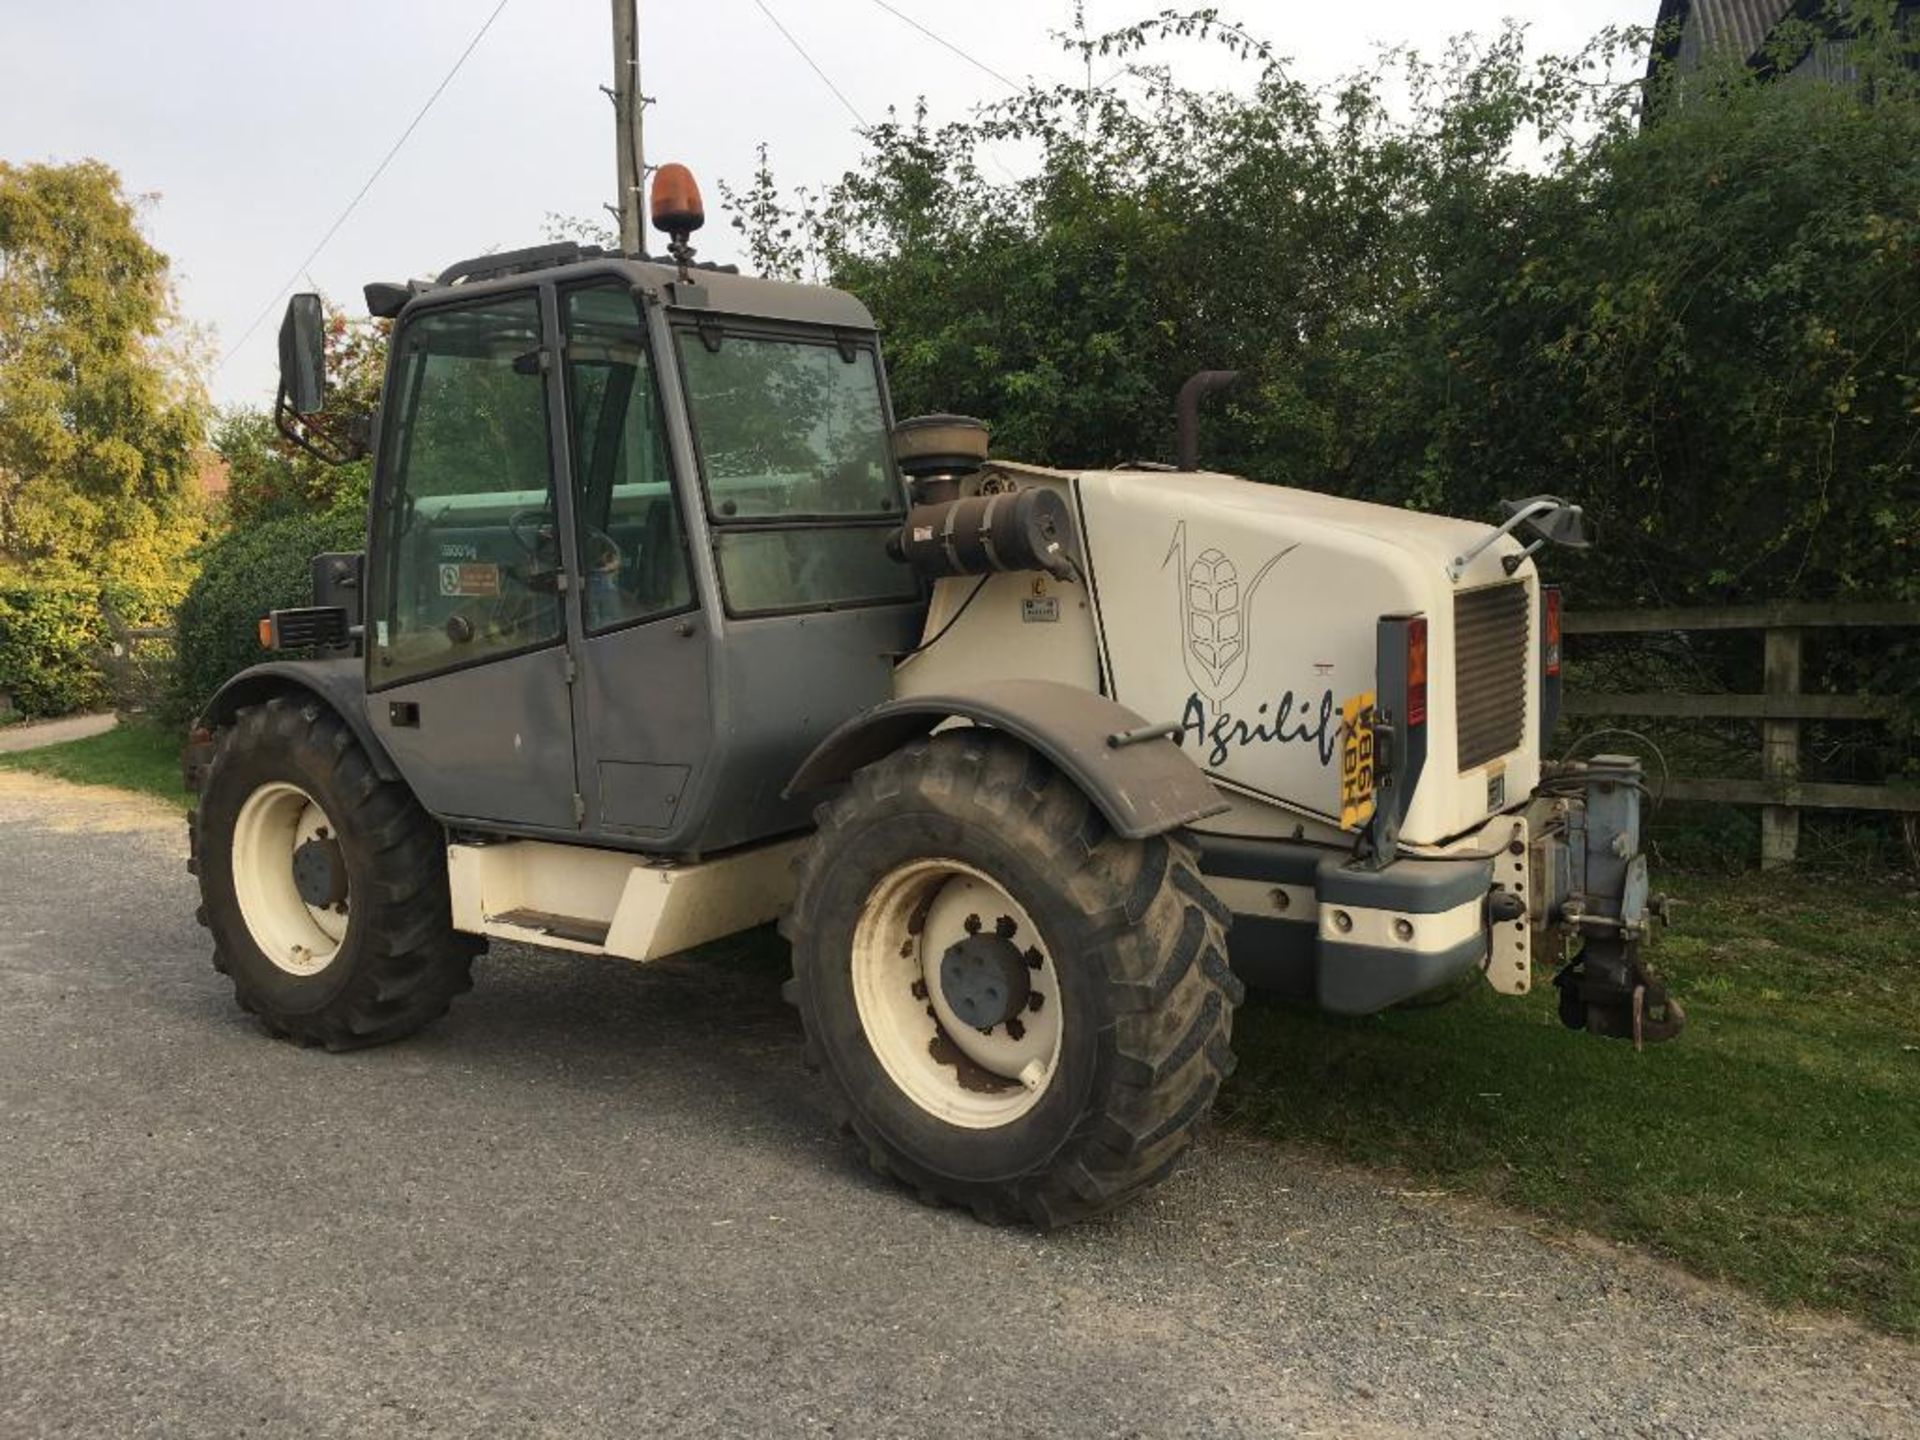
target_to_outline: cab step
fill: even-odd
[[[535,931],[556,938],[604,948],[611,927],[610,923],[527,908],[520,908],[487,917],[488,923]]]
[[[629,852],[527,840],[450,844],[448,866],[454,927],[461,931],[553,949],[647,961],[775,920],[792,901],[794,860],[807,837],[744,848],[690,863]]]

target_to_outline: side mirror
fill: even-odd
[[[1449,577],[1457,582],[1474,559],[1490,547],[1502,536],[1518,530],[1530,541],[1522,552],[1506,554],[1501,562],[1509,577],[1530,557],[1548,544],[1576,550],[1588,549],[1592,543],[1582,508],[1554,496],[1537,496],[1521,501],[1502,500],[1500,505],[1507,518],[1497,529],[1489,531],[1475,544],[1456,557],[1447,568]]]
[[[324,318],[320,296],[306,291],[291,296],[279,334],[280,391],[287,407],[300,416],[316,415],[324,409],[325,370],[324,351]]]
[[[1519,524],[1533,536],[1560,547],[1579,550],[1589,548],[1590,542],[1582,507],[1564,502],[1555,497],[1545,496],[1523,501],[1501,501],[1501,508],[1511,521],[1517,517]]]

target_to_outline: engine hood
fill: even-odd
[[[1161,506],[1171,497],[1161,493],[1165,481],[1177,487],[1177,502],[1199,522],[1204,516],[1261,527],[1282,516],[1294,532],[1337,531],[1360,535],[1441,571],[1496,528],[1487,524],[1258,482],[1214,472],[1183,474],[1118,471],[1082,473],[1081,485],[1100,489],[1122,503]],[[1465,587],[1507,577],[1497,557],[1523,548],[1504,536],[1461,582]]]
[[[1066,475],[1079,507],[1106,683],[1117,700],[1151,719],[1182,724],[1181,743],[1220,784],[1251,802],[1240,809],[1259,818],[1263,802],[1273,802],[1332,826],[1342,826],[1342,769],[1353,718],[1373,703],[1377,675],[1376,624],[1381,616],[1420,613],[1429,619],[1427,760],[1402,832],[1410,844],[1440,844],[1525,799],[1538,781],[1537,577],[1523,558],[1509,576],[1502,557],[1522,554],[1520,542],[1501,536],[1454,580],[1448,566],[1490,535],[1496,527],[1208,473],[1105,471]],[[1459,599],[1496,587],[1524,587],[1502,611],[1511,619],[1499,633],[1473,637],[1470,664],[1457,667],[1456,619],[1477,609]],[[1514,742],[1487,759],[1484,727],[1462,729],[1459,684],[1471,693],[1477,722],[1498,689],[1494,730]],[[1497,685],[1486,684],[1483,656],[1492,651]]]

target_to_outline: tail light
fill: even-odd
[[[1428,624],[1425,616],[1416,616],[1407,623],[1407,709],[1406,722],[1409,727],[1424,725],[1427,715]]]
[[[1562,598],[1559,586],[1546,586],[1544,591],[1543,660],[1544,673],[1548,678],[1560,677],[1562,664]]]

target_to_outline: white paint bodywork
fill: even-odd
[[[1530,726],[1515,752],[1462,773],[1456,766],[1453,620],[1455,595],[1487,585],[1521,583],[1537,602],[1537,579],[1529,562],[1507,577],[1501,557],[1520,552],[1520,544],[1504,536],[1473,561],[1456,585],[1447,565],[1484,538],[1492,527],[1215,475],[1097,471],[1077,478],[1096,601],[1095,616],[1114,698],[1154,721],[1194,720],[1186,747],[1210,774],[1249,800],[1280,805],[1337,830],[1340,816],[1339,719],[1343,702],[1376,688],[1376,623],[1383,615],[1424,613],[1428,622],[1428,758],[1401,833],[1411,845],[1434,845],[1477,828],[1487,819],[1490,773],[1504,769],[1507,803],[1519,804],[1538,784],[1538,754]],[[1222,558],[1221,573],[1233,575],[1244,654],[1219,675],[1197,662],[1189,648],[1180,591],[1196,561],[1211,554]],[[1538,714],[1538,676],[1528,666],[1527,713]],[[1201,829],[1244,834],[1226,817],[1202,822]]]
[[[1420,613],[1428,620],[1427,759],[1400,835],[1409,855],[1490,857],[1498,883],[1528,898],[1528,825],[1517,811],[1538,786],[1539,667],[1527,664],[1523,740],[1513,752],[1464,771],[1457,766],[1454,616],[1455,596],[1490,585],[1524,585],[1530,617],[1538,613],[1538,578],[1525,558],[1509,576],[1502,561],[1523,549],[1512,537],[1498,537],[1454,577],[1449,567],[1494,532],[1490,525],[1380,506],[1218,474],[1141,471],[1070,472],[997,462],[969,485],[1044,486],[1070,500],[1081,534],[1088,583],[1020,573],[939,581],[924,633],[942,640],[899,666],[894,687],[901,696],[967,689],[991,679],[1032,676],[1103,691],[1154,723],[1184,722],[1181,744],[1213,778],[1230,808],[1193,826],[1205,833],[1349,847],[1355,836],[1341,825],[1340,760],[1342,706],[1377,687],[1376,625],[1381,616]],[[1208,882],[1235,913],[1313,925],[1328,946],[1367,943],[1414,954],[1443,952],[1488,926],[1481,901],[1441,915],[1414,916],[1346,907],[1347,930],[1338,931],[1311,888],[1211,877]],[[1197,565],[1237,650],[1227,662],[1195,654],[1181,595]],[[1531,984],[1531,937],[1525,922],[1492,927],[1485,978],[1501,993],[1524,993]],[[1504,803],[1490,805],[1490,780],[1503,777]]]
[[[533,841],[448,845],[448,865],[455,929],[552,948],[646,962],[776,919],[793,898],[793,863],[804,840],[787,840],[689,864],[668,863],[629,853]],[[607,928],[604,944],[569,938],[542,927],[514,923],[500,917],[529,910]]]
[[[936,646],[901,662],[894,675],[895,695],[906,697],[942,691],[965,693],[979,683],[1008,679],[1048,679],[1098,692],[1101,687],[1100,653],[1091,598],[1085,585],[1036,572],[944,579],[935,585],[924,633],[931,638],[960,616]],[[994,471],[1022,486],[1035,485],[1053,489],[1073,504],[1073,477],[1067,473],[1022,466],[994,466]]]
[[[1054,488],[1075,505],[1092,586],[1026,573],[942,580],[936,587],[925,634],[934,635],[973,597],[941,643],[901,664],[894,683],[901,696],[954,690],[988,679],[1035,677],[1101,690],[1153,722],[1195,721],[1181,742],[1220,786],[1233,808],[1194,827],[1221,834],[1351,843],[1340,827],[1339,745],[1341,704],[1376,687],[1376,624],[1381,615],[1424,613],[1428,621],[1428,759],[1401,834],[1410,849],[1438,848],[1478,830],[1490,818],[1489,780],[1502,772],[1507,806],[1520,805],[1539,783],[1539,759],[1532,721],[1540,703],[1537,667],[1527,667],[1527,726],[1519,749],[1463,772],[1456,762],[1453,617],[1455,595],[1490,585],[1523,584],[1536,614],[1539,581],[1529,560],[1509,578],[1501,561],[1523,547],[1501,536],[1453,580],[1448,565],[1487,537],[1494,527],[1213,474],[1142,471],[1069,472],[995,462],[986,473],[991,483]],[[1231,599],[1243,649],[1236,662],[1212,673],[1190,651],[1181,591],[1195,562],[1212,555]]]

